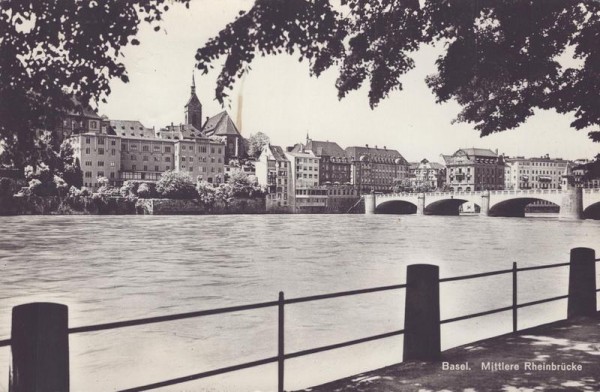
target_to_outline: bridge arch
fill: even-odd
[[[490,216],[513,217],[525,217],[525,209],[527,205],[537,201],[546,201],[556,206],[560,207],[555,201],[544,198],[528,196],[521,197],[517,197],[503,200],[490,205],[489,214]]]
[[[600,201],[594,203],[587,206],[583,211],[583,218],[586,219],[591,219],[600,220]]]
[[[460,206],[465,203],[472,201],[470,200],[458,198],[446,198],[444,199],[437,200],[425,205],[424,213],[427,215],[459,215],[460,211]],[[481,208],[480,204],[474,203],[477,207]]]
[[[390,200],[382,202],[376,206],[375,211],[378,214],[415,214],[417,211],[417,205],[411,202],[403,200]]]

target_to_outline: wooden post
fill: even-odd
[[[68,329],[68,306],[52,303],[31,303],[14,307],[12,313],[11,347],[12,353],[12,363],[9,375],[9,392],[69,392],[69,352]]]
[[[517,263],[513,261],[512,274],[512,284],[513,282],[512,291],[512,308],[513,328],[513,332],[517,332],[518,328],[518,315],[517,311],[518,299],[517,292],[518,294],[517,281]]]
[[[284,392],[284,327],[284,293],[279,291],[278,317],[278,392]]]
[[[418,360],[432,361],[440,359],[440,316],[439,293],[439,266],[424,264],[416,264],[407,266],[407,281],[405,311],[403,361]]]
[[[595,250],[588,248],[572,248],[570,256],[569,285],[568,310],[568,318],[579,316],[590,316],[596,314],[597,310],[596,291],[595,256]]]

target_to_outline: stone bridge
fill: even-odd
[[[504,190],[493,191],[463,192],[400,193],[384,194],[373,194],[365,195],[365,214],[384,213],[414,213],[422,215],[458,215],[460,205],[467,202],[472,202],[480,207],[480,214],[486,216],[502,216],[523,217],[525,213],[525,207],[530,203],[541,200],[550,202],[560,206],[560,218],[577,219],[600,216],[600,188],[586,189],[570,187],[566,190],[558,189]]]

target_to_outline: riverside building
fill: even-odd
[[[218,115],[221,120],[210,127],[210,136],[198,128],[201,120],[202,107],[195,93],[195,82],[191,88],[191,96],[185,107],[186,124],[171,125],[157,131],[146,127],[140,121],[120,120],[106,121],[107,126],[80,128],[69,137],[74,149],[75,158],[79,160],[84,178],[84,186],[94,189],[98,188],[98,177],[106,177],[112,185],[120,186],[126,180],[144,181],[157,181],[165,171],[175,171],[189,174],[192,179],[216,183],[225,182],[226,147],[230,139],[235,141],[236,135],[229,138],[220,131],[223,127],[228,133],[231,129],[229,115],[222,113]],[[241,152],[235,149],[236,155]]]
[[[351,183],[356,186],[359,194],[368,193],[372,191],[379,192],[392,192],[396,181],[408,178],[409,164],[397,150],[389,149],[385,146],[382,148],[365,146],[361,147],[355,146],[346,148],[346,155],[351,164]]]
[[[503,158],[495,151],[479,148],[465,148],[457,150],[453,155],[442,155],[446,165],[446,183],[450,191],[468,191],[495,190],[504,189],[504,182],[505,170]]]
[[[549,155],[537,158],[513,157],[504,157],[505,167],[505,189],[560,189],[562,179],[561,177],[570,162],[561,158],[550,158]]]
[[[266,207],[267,211],[276,212],[292,212],[294,191],[291,176],[292,173],[290,161],[281,147],[268,144],[263,150],[259,158],[255,163],[255,172],[259,184],[265,186],[267,191],[266,200]]]
[[[293,212],[302,213],[324,212],[327,205],[327,188],[319,185],[319,178],[320,158],[315,155],[314,152],[301,149],[301,151],[291,151],[293,148],[284,153],[290,163],[291,171],[291,178],[293,193]]]

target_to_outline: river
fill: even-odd
[[[0,218],[0,339],[9,338],[11,307],[27,302],[50,301],[69,305],[70,327],[273,300],[284,290],[286,298],[404,283],[406,264],[431,262],[440,266],[440,277],[511,268],[513,260],[524,266],[568,261],[570,247],[586,246],[600,250],[600,221],[560,221],[555,217],[523,218],[485,218],[477,216],[347,215],[250,215],[242,216],[21,216]],[[71,335],[71,390],[88,392],[117,390],[276,355],[277,308],[264,309],[92,333]],[[286,306],[286,352],[291,352],[396,330],[403,327],[404,290],[398,290]],[[396,337],[286,361],[286,390],[298,389],[401,361],[402,337]],[[511,278],[509,274],[472,280],[447,283],[441,285],[441,319],[511,305]],[[175,391],[275,391],[277,370],[274,364],[163,389]],[[472,320],[442,325],[442,349],[511,331],[510,311]],[[567,293],[567,267],[519,274],[519,302],[523,302]],[[519,328],[566,317],[566,300],[519,310]],[[9,347],[0,348],[0,390],[7,390]]]

